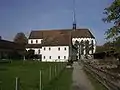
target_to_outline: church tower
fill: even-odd
[[[75,32],[76,28],[76,15],[75,10],[76,12],[75,5],[75,0],[73,0],[73,29]]]

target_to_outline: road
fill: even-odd
[[[74,68],[73,71],[72,79],[73,81],[72,90],[94,90],[94,88],[91,83],[87,77],[87,76],[84,72],[82,68],[82,64],[78,64],[78,62],[74,62],[73,67]]]

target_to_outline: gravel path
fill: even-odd
[[[84,72],[82,68],[82,65],[79,65],[78,62],[74,62],[73,67],[74,68],[73,70],[73,74],[72,78],[73,76],[73,81],[72,90],[94,90],[94,88],[91,83],[87,77],[87,76]]]

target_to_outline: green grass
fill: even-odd
[[[20,90],[38,90],[39,88],[39,70],[42,70],[42,84],[44,87],[48,85],[46,84],[49,84],[50,80],[49,79],[49,69],[51,66],[52,70],[51,69],[52,75],[51,73],[52,80],[55,76],[55,71],[54,69],[56,64],[57,70],[56,70],[58,75],[59,71],[60,72],[62,66],[63,68],[63,62],[62,64],[60,63],[43,63],[35,61],[24,61],[26,62],[20,61],[14,61],[11,63],[0,63],[0,81],[3,83],[0,83],[0,88],[2,88],[2,90],[15,90],[15,77],[19,77],[19,86]]]
[[[51,82],[44,90],[70,90],[71,89],[72,81],[72,69],[66,69],[58,76],[60,77],[58,77]]]
[[[88,72],[84,70],[88,77],[88,78],[91,82],[94,87],[94,90],[107,90],[104,85],[103,85],[97,80]]]

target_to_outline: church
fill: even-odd
[[[66,62],[70,59],[73,60],[77,60],[82,58],[86,58],[87,56],[91,56],[94,52],[95,54],[96,46],[96,42],[95,38],[89,29],[85,29],[79,28],[77,30],[76,25],[74,28],[74,25],[72,29],[71,29],[47,30],[35,30],[31,31],[31,32],[28,39],[28,43],[26,47],[26,49],[27,51],[32,50],[34,51],[34,55],[42,56],[39,58],[38,59],[44,62]]]

